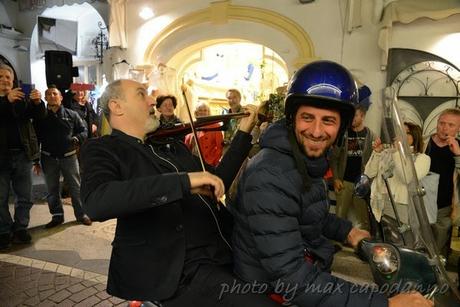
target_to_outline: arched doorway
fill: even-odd
[[[91,42],[99,33],[99,29],[98,22],[105,28],[105,23],[102,17],[93,6],[86,2],[79,4],[56,6],[47,9],[39,16],[62,21],[72,22],[77,24],[77,33],[71,33],[76,40],[76,44],[73,53],[73,66],[78,67],[80,73],[78,81],[89,83],[100,83],[102,77],[99,60],[96,57],[96,50]],[[31,37],[30,52],[30,56],[32,83],[34,83],[39,90],[44,91],[46,88],[45,71],[44,50],[43,45],[40,44],[37,25],[36,24]],[[65,41],[70,40],[70,34],[66,36],[66,23],[59,30],[57,25],[55,31],[59,37]],[[53,50],[62,50],[57,47]]]
[[[203,59],[203,50],[215,48],[220,44],[239,44],[250,43],[255,44],[268,51],[265,60],[278,67],[282,67],[282,78],[284,83],[284,74],[290,75],[299,67],[316,59],[312,42],[308,34],[296,23],[285,16],[270,10],[244,6],[232,5],[228,0],[211,3],[208,8],[196,11],[176,19],[157,34],[151,41],[144,53],[144,63],[154,65],[153,73],[162,74],[164,78],[175,79],[170,77],[175,75],[176,80],[175,85],[169,86],[169,91],[177,95],[179,91],[179,85],[191,76],[186,72]],[[254,98],[265,91],[274,91],[270,84],[275,82],[270,81],[265,74],[266,88],[261,90],[256,95],[254,90],[248,97],[250,102],[260,101],[264,95],[260,95],[259,99]],[[252,69],[249,60],[246,65],[239,65],[248,73],[265,66],[262,59],[256,64],[252,63]],[[140,29],[140,33],[148,34],[148,29]],[[219,95],[223,97],[222,89]],[[206,77],[211,78],[212,74]]]
[[[270,94],[275,93],[277,89],[286,85],[288,80],[288,73],[286,64],[278,54],[266,46],[245,41],[227,40],[223,39],[218,41],[208,41],[192,46],[173,56],[167,64],[153,70],[149,77],[149,83],[154,88],[158,88],[160,93],[171,94],[177,93],[175,83],[185,83],[190,90],[189,103],[193,109],[202,102],[208,103],[212,114],[221,114],[228,106],[224,95],[229,88],[236,88],[242,93],[242,104],[258,104],[268,98]],[[182,115],[183,111],[180,104],[177,110],[177,115]]]
[[[211,3],[209,7],[178,18],[167,26],[151,40],[144,53],[144,63],[156,64],[160,62],[165,63],[174,55],[183,49],[195,44],[213,39],[232,38],[238,40],[245,40],[267,46],[282,56],[286,63],[290,73],[303,65],[316,59],[313,43],[308,34],[300,25],[287,17],[276,12],[264,9],[230,4],[230,0]],[[145,29],[140,29],[140,33],[147,33],[149,25],[145,24]]]

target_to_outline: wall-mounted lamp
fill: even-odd
[[[103,50],[108,49],[109,45],[109,42],[107,36],[104,32],[107,28],[102,26],[102,22],[100,20],[98,23],[99,30],[99,34],[92,40],[92,44],[93,44],[96,50],[96,56],[100,61],[101,65],[103,62]]]
[[[154,13],[152,9],[148,7],[143,7],[139,13],[139,16],[144,20],[146,20],[152,18],[154,15]]]

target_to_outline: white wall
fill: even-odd
[[[380,69],[380,61],[381,51],[377,45],[377,41],[379,29],[379,25],[372,22],[373,5],[372,1],[362,1],[361,18],[362,26],[349,33],[345,30],[343,46],[342,63],[351,70],[355,77],[361,82],[367,85],[372,91],[371,101],[372,105],[367,113],[365,122],[367,126],[377,133],[380,133],[381,101],[381,90],[385,85],[386,73]]]
[[[426,18],[420,19],[407,25],[398,23],[394,25],[392,34],[391,47],[405,48],[409,48],[421,50],[435,54],[446,59],[460,69],[460,15],[454,15],[442,20],[436,21]]]
[[[16,23],[13,22],[15,21],[10,18],[15,16],[15,14],[11,14],[11,11],[13,7],[10,5],[13,3],[9,2],[5,1],[6,2],[0,2],[0,23],[7,26],[12,26]]]

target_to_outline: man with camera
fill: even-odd
[[[35,132],[32,125],[31,120],[44,115],[45,107],[39,91],[34,89],[27,94],[20,88],[13,88],[14,74],[13,69],[5,64],[0,64],[0,250],[8,248],[12,242],[19,243],[29,243],[32,239],[27,230],[30,216],[32,185],[31,169],[33,164],[34,173],[38,174],[39,170],[38,164],[39,154],[39,149]],[[15,205],[14,218],[10,216],[8,205],[11,186],[15,197]]]

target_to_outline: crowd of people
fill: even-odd
[[[107,293],[126,299],[151,301],[167,306],[232,306],[278,306],[287,302],[300,306],[433,306],[418,292],[402,293],[390,298],[369,288],[354,292],[354,284],[331,275],[331,265],[337,248],[330,240],[356,247],[361,240],[370,237],[370,219],[391,221],[396,218],[391,208],[379,201],[384,193],[378,185],[382,174],[391,171],[390,182],[401,221],[410,225],[411,213],[408,209],[408,193],[395,150],[388,146],[384,149],[381,139],[364,124],[367,107],[362,101],[370,98],[369,88],[359,88],[347,68],[331,61],[315,61],[298,70],[287,87],[283,119],[260,125],[255,106],[241,104],[242,96],[236,88],[226,92],[230,113],[244,112],[247,116],[231,120],[219,131],[220,125],[213,124],[195,134],[159,139],[148,135],[158,129],[168,129],[183,123],[175,114],[178,99],[172,95],[151,97],[144,84],[131,80],[116,80],[108,85],[99,100],[99,107],[112,129],[111,134],[100,137],[97,116],[83,91],[75,91],[71,100],[65,102],[60,89],[50,85],[43,95],[36,89],[27,96],[18,88],[13,88],[13,70],[5,65],[0,65],[0,250],[7,249],[13,243],[30,243],[32,239],[27,229],[30,217],[32,181],[31,169],[36,175],[43,171],[48,193],[47,199],[52,219],[45,228],[56,227],[64,222],[60,185],[61,175],[68,188],[76,220],[85,225],[109,219],[117,219],[108,278]],[[440,251],[448,250],[452,208],[459,165],[460,149],[456,136],[460,129],[460,110],[448,108],[439,115],[436,133],[424,143],[420,127],[410,122],[404,123],[418,179],[422,179],[430,171],[439,174],[436,221],[432,227]],[[354,184],[363,173],[374,179],[369,202],[353,194]],[[332,184],[337,198],[336,213],[331,213],[324,177],[327,171],[332,171]],[[264,291],[227,291],[225,285],[242,288],[255,283],[263,286]],[[201,102],[194,111],[197,119],[210,115],[210,106]],[[309,288],[313,284],[321,288],[330,285],[338,291],[317,293]],[[11,186],[15,201],[13,218],[7,210]],[[233,183],[234,189],[230,201],[221,201]],[[205,165],[204,170],[198,158],[197,144],[201,150]],[[249,153],[257,142],[257,151]],[[350,212],[356,216],[350,221]]]
[[[20,87],[14,88],[14,72],[8,65],[0,64],[0,103],[2,122],[0,141],[2,145],[0,162],[1,166],[0,241],[0,249],[6,249],[13,243],[30,243],[32,238],[27,229],[30,218],[30,210],[32,206],[32,177],[31,168],[37,176],[43,171],[47,189],[47,199],[52,220],[44,226],[51,228],[63,223],[64,219],[60,186],[61,174],[68,187],[76,220],[85,225],[91,225],[91,219],[83,212],[80,194],[80,171],[77,156],[80,146],[90,137],[94,136],[97,129],[96,114],[87,100],[84,92],[80,91],[74,92],[68,107],[63,107],[63,96],[60,90],[51,85],[45,92],[46,107],[42,97],[42,93],[35,88],[27,96]],[[11,217],[8,206],[11,187],[15,201],[14,215]]]

